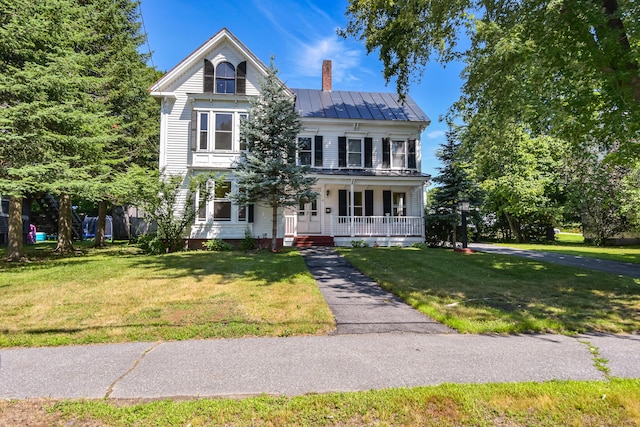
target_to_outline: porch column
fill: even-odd
[[[354,203],[354,186],[355,180],[353,179],[351,180],[350,189],[350,231],[351,237],[355,237],[354,222],[354,216],[355,212]]]

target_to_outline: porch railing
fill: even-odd
[[[297,215],[285,215],[285,236],[297,236]]]
[[[424,236],[424,221],[422,217],[408,216],[398,217],[380,216],[352,217],[348,216],[331,216],[331,237],[350,236],[354,237],[393,236]]]

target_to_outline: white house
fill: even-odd
[[[320,195],[316,201],[282,212],[278,235],[284,245],[303,244],[331,244],[346,246],[359,239],[373,245],[406,245],[424,240],[423,209],[424,186],[429,177],[421,173],[420,135],[431,121],[409,96],[401,104],[396,94],[367,92],[333,91],[331,85],[331,61],[324,61],[322,73],[322,87],[318,89],[289,89],[295,96],[303,128],[298,137],[304,148],[298,154],[298,162],[311,166],[311,174],[319,179],[315,189]],[[200,242],[212,239],[235,241],[244,238],[247,229],[256,238],[271,237],[271,209],[259,204],[245,208],[238,207],[226,198],[226,194],[236,191],[232,166],[245,146],[239,135],[239,121],[248,114],[250,97],[259,95],[261,78],[266,75],[267,67],[227,29],[222,29],[166,74],[150,88],[151,94],[161,102],[160,165],[169,175],[203,171],[225,174],[225,185],[217,187],[213,199],[199,212],[190,232],[190,246],[200,248]]]

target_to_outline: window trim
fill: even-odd
[[[312,167],[315,163],[315,144],[313,136],[307,136],[303,135],[297,137],[298,146],[298,150],[296,152],[296,164],[299,166],[308,166]],[[301,152],[309,153],[309,164],[302,164],[300,160],[301,156],[300,157]],[[300,150],[301,143],[300,142],[303,138],[309,140],[309,150]]]
[[[236,94],[236,87],[237,83],[236,78],[236,67],[231,62],[224,60],[226,61],[221,61],[216,64],[214,70],[214,93],[219,94]],[[228,64],[232,72],[232,76],[219,76],[219,67],[223,66],[224,64]],[[219,81],[224,82],[224,87],[225,91],[218,91],[218,85]],[[228,85],[231,82],[233,82],[233,91],[227,91]]]
[[[357,137],[347,137],[346,142],[346,168],[364,168],[364,153],[365,155],[364,139]],[[350,163],[351,154],[359,153],[357,151],[351,152],[350,149],[350,141],[359,141],[360,148],[359,155],[360,153],[360,160],[359,165],[355,165]]]
[[[240,121],[243,116],[248,117],[248,111],[216,109],[195,109],[196,114],[195,116],[197,122],[195,136],[196,140],[195,147],[195,152],[206,153],[238,153],[243,152],[240,131]],[[231,115],[231,131],[219,131],[231,134],[231,149],[216,149],[216,135],[218,132],[215,127],[218,114]],[[202,117],[207,114],[206,148],[202,148]],[[245,150],[248,149],[248,143],[245,141]]]
[[[389,144],[390,142],[390,169],[407,169],[408,161],[408,157],[407,153],[408,151],[408,147],[407,140],[395,139],[390,139]],[[400,142],[402,149],[402,165],[395,165],[396,159],[396,153],[393,147]]]

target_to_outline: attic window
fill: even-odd
[[[215,79],[216,93],[220,93],[235,94],[235,82],[236,84],[235,75],[235,67],[231,63],[227,62],[222,62],[216,66]]]

